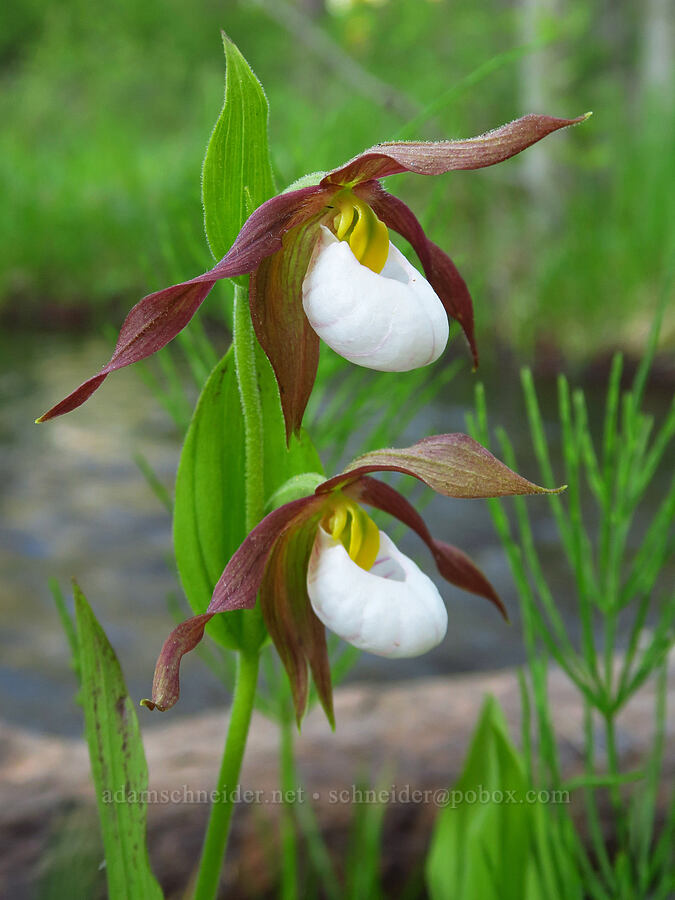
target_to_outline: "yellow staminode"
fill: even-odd
[[[344,546],[352,560],[364,570],[369,571],[374,563],[379,551],[380,543],[379,530],[373,521],[357,503],[344,498],[340,498],[324,521],[324,528],[330,533],[334,540],[339,540]]]
[[[347,240],[352,251],[359,262],[376,273],[380,273],[385,265],[389,251],[389,242],[388,229],[369,206],[349,190],[345,190],[336,196],[334,201],[340,212],[336,219],[336,233],[339,240]]]

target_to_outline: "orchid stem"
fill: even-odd
[[[238,785],[256,693],[261,648],[265,632],[260,610],[256,608],[244,614],[243,647],[237,655],[237,670],[228,731],[214,801],[211,808],[193,900],[213,900],[217,895],[234,807],[234,793]],[[248,306],[248,285],[235,285],[233,347],[245,432],[246,530],[250,532],[263,519],[265,495],[264,476],[263,421],[256,357],[256,341]]]
[[[248,281],[245,285],[235,285],[234,296],[233,341],[235,365],[244,422],[245,444],[245,496],[246,500],[245,523],[247,532],[251,532],[263,518],[265,505],[264,462],[264,428],[256,350],[257,342],[249,310]],[[259,604],[255,609],[246,612],[243,620],[242,646],[249,651],[258,651],[264,641],[266,633]]]
[[[223,861],[227,844],[239,777],[256,693],[259,663],[259,652],[251,653],[240,652],[237,656],[237,669],[234,693],[226,742],[217,784],[216,798],[212,805],[203,847],[200,867],[193,900],[213,900],[217,895]]]
[[[238,381],[245,428],[246,492],[246,528],[249,533],[263,517],[265,501],[263,435],[263,419],[255,351],[256,340],[250,315],[248,300],[248,286],[236,285],[234,293],[234,327],[233,342],[236,372]]]

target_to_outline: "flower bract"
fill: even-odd
[[[152,355],[169,342],[186,326],[218,279],[250,274],[249,301],[255,331],[276,375],[288,435],[298,431],[316,375],[320,336],[346,358],[363,365],[386,370],[400,370],[425,365],[441,354],[448,336],[439,311],[459,322],[477,364],[472,302],[467,286],[448,255],[428,239],[409,207],[382,189],[380,178],[404,172],[427,175],[487,167],[507,160],[554,131],[585,120],[585,116],[571,119],[529,114],[479,137],[454,141],[381,143],[308,185],[281,194],[265,202],[249,216],[229,251],[212,269],[192,279],[143,297],[124,320],[111,361],[38,419],[44,421],[73,410],[86,401],[112,372]],[[396,232],[412,245],[424,273],[423,278],[389,242],[389,231]],[[329,297],[333,297],[337,309],[331,312]],[[332,235],[326,246],[326,229]]]

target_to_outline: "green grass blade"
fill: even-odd
[[[602,441],[603,453],[604,480],[607,489],[611,490],[615,448],[616,442],[621,380],[623,365],[622,354],[616,353],[612,360],[605,409],[605,415],[603,427],[603,437]]]
[[[148,460],[140,451],[136,451],[133,455],[134,461],[145,478],[150,488],[163,507],[171,514],[173,510],[173,502],[170,494],[168,490],[158,477]]]
[[[578,389],[572,393],[573,406],[576,419],[575,428],[579,441],[579,447],[587,478],[594,495],[599,503],[603,503],[604,487],[599,462],[594,448],[589,425],[585,396],[582,390]]]
[[[675,398],[663,425],[657,434],[648,453],[646,453],[639,471],[636,475],[633,491],[633,503],[637,502],[652,479],[675,433]]]
[[[540,758],[547,767],[552,784],[557,785],[560,780],[558,755],[547,702],[547,664],[536,644],[537,633],[550,650],[557,649],[545,626],[538,610],[524,564],[522,551],[511,534],[511,527],[502,503],[498,500],[487,500],[488,506],[497,532],[504,548],[517,589],[522,618],[525,642],[532,682],[534,706],[536,711],[540,746]],[[467,426],[471,435],[489,449],[490,445],[484,386],[479,383],[476,387],[476,418],[467,413]]]
[[[675,264],[671,253],[668,269],[665,274],[646,349],[642,357],[640,364],[636,373],[631,391],[636,409],[641,405],[648,376],[655,356],[664,315],[670,295],[670,287],[675,275]]]
[[[519,667],[517,670],[519,689],[521,701],[521,742],[523,750],[523,755],[526,773],[529,782],[534,783],[533,755],[532,738],[532,716],[530,695],[526,676],[523,668]]]
[[[110,897],[151,899],[163,896],[150,867],[146,845],[146,794],[148,783],[147,767],[135,707],[128,695],[120,667],[114,652],[80,588],[75,584],[75,607],[82,678],[82,694],[85,718],[85,727],[105,851],[106,873]]]
[[[655,720],[656,728],[646,772],[647,780],[646,789],[636,798],[632,808],[632,834],[638,877],[643,894],[647,894],[650,881],[650,851],[654,832],[656,804],[659,793],[661,773],[665,750],[665,732],[667,720],[667,699],[668,677],[667,662],[661,666],[656,680],[655,703]]]
[[[322,891],[328,900],[341,900],[344,896],[341,884],[337,876],[326,844],[310,802],[294,804],[293,811],[300,830],[305,840],[309,861],[319,878]]]
[[[566,669],[575,669],[582,681],[585,677],[583,664],[572,645],[563,621],[543,573],[535,547],[533,535],[527,511],[527,505],[523,498],[514,498],[514,504],[519,531],[519,536],[524,558],[527,563],[539,596],[553,627],[553,633],[557,642],[554,646],[560,655],[566,657]],[[512,444],[503,428],[497,428],[497,434],[502,452],[502,459],[511,468],[517,471],[517,463]]]
[[[639,594],[649,594],[665,561],[673,550],[673,537],[670,533],[670,526],[675,515],[675,478],[673,478],[670,489],[659,506],[653,519],[631,564],[630,570],[622,588],[620,596],[620,608],[624,608]]]
[[[528,55],[537,52],[556,39],[550,36],[545,36],[535,41],[497,54],[484,62],[458,81],[450,88],[443,92],[431,102],[418,114],[407,122],[392,136],[391,140],[409,139],[416,136],[423,124],[480,82],[505,66],[518,62]]]
[[[344,894],[345,900],[359,900],[366,897],[373,900],[379,900],[384,897],[381,887],[379,875],[383,827],[383,821],[387,806],[385,802],[367,800],[357,803],[353,806],[355,813],[350,837],[348,855],[345,868],[346,878]],[[367,793],[372,790],[375,796],[391,782],[389,774],[386,770],[373,790],[365,783],[357,784],[355,788],[367,797]]]
[[[65,597],[56,578],[50,578],[48,583],[69,647],[71,655],[71,663],[79,684],[81,682],[80,646],[77,635],[75,623],[68,609]]]

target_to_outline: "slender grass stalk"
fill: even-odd
[[[172,515],[173,511],[173,500],[168,490],[162,482],[143,453],[138,451],[133,454],[134,461],[146,480],[152,492],[169,514]]]
[[[202,851],[201,861],[193,900],[213,900],[217,894],[234,806],[234,793],[238,784],[255,697],[257,685],[259,662],[259,652],[250,653],[240,652],[238,656],[235,686],[227,737],[216,788],[217,798],[212,805]]]
[[[321,886],[321,896],[329,900],[343,900],[344,896],[340,880],[337,875],[325,840],[311,804],[309,802],[297,804],[294,808],[299,831],[302,835],[310,868],[310,872],[315,874]]]
[[[655,717],[659,725],[654,746],[653,762],[649,772],[649,782],[646,800],[637,811],[635,832],[640,845],[638,850],[640,883],[647,886],[652,881],[661,882],[663,893],[655,892],[655,897],[661,897],[674,886],[675,880],[672,870],[672,858],[673,836],[675,832],[675,802],[671,802],[670,814],[664,825],[662,833],[650,856],[650,850],[654,827],[654,811],[659,790],[659,776],[661,771],[665,749],[665,728],[667,717],[668,668],[665,662],[659,670],[657,684]],[[662,870],[663,876],[660,880],[658,876]]]
[[[298,852],[296,828],[293,810],[297,785],[294,756],[294,724],[292,711],[287,703],[281,714],[280,737],[280,781],[283,798],[281,814],[281,885],[280,896],[281,900],[295,900],[299,897],[298,886]]]
[[[565,495],[548,498],[564,554],[574,579],[581,630],[580,647],[577,651],[540,564],[528,508],[519,497],[512,500],[515,517],[508,516],[500,500],[488,502],[494,523],[506,553],[518,592],[528,664],[521,685],[524,719],[524,743],[529,772],[552,788],[559,784],[559,761],[547,682],[548,660],[555,660],[583,696],[584,776],[571,789],[582,789],[585,806],[586,835],[579,834],[562,811],[558,816],[562,836],[584,879],[584,889],[596,900],[643,900],[666,897],[673,884],[668,855],[675,827],[675,802],[671,802],[660,838],[655,837],[660,774],[662,766],[666,716],[665,670],[675,622],[675,596],[658,597],[659,575],[675,547],[670,525],[675,507],[675,481],[666,489],[636,550],[630,544],[635,513],[675,434],[675,404],[658,430],[640,407],[653,354],[665,295],[644,357],[630,389],[621,396],[622,357],[617,353],[611,367],[600,445],[594,445],[583,391],[571,391],[563,375],[558,380],[559,419],[565,478],[555,479],[543,418],[531,374],[523,371],[522,381],[532,443],[544,483],[551,486],[563,479],[570,485]],[[657,676],[654,748],[638,772],[622,772],[617,737],[619,712],[648,678]],[[476,417],[469,417],[469,430],[487,447],[490,443],[484,390],[479,385],[476,392]],[[512,445],[503,429],[496,429],[503,459],[511,468],[519,469]],[[611,834],[606,833],[600,812],[599,791],[606,791],[611,804]],[[586,520],[593,500],[600,514],[596,529]],[[629,628],[624,639],[622,615],[630,608]],[[532,744],[528,722],[533,721],[538,743]],[[624,785],[636,780],[630,800]],[[561,877],[557,896],[567,896]]]
[[[593,677],[574,648],[545,577],[535,549],[534,539],[526,504],[522,498],[514,498],[514,504],[523,552],[522,558],[528,562],[531,577],[544,610],[552,626],[552,631],[535,603],[528,604],[527,615],[532,617],[536,625],[536,633],[540,636],[550,653],[584,695],[589,699],[593,698],[596,687],[592,682]],[[502,451],[502,457],[507,464],[516,470],[517,464],[513,446],[504,429],[498,427],[497,432]],[[528,579],[523,568],[523,580]]]

